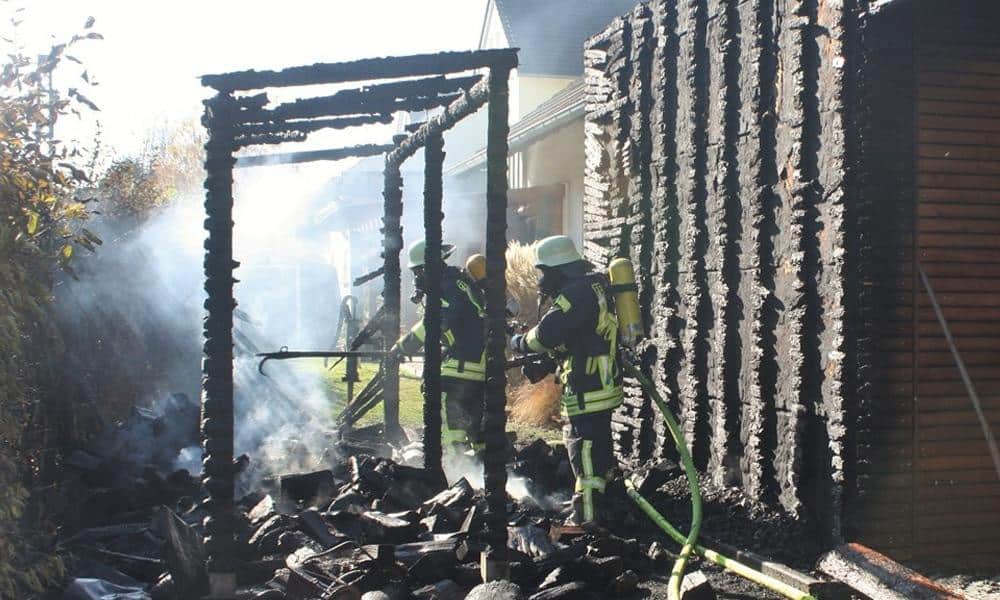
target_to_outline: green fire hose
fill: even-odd
[[[695,544],[700,531],[702,516],[702,509],[698,475],[683,434],[678,423],[653,385],[637,367],[630,360],[624,359],[623,363],[627,372],[638,380],[643,389],[656,403],[666,422],[679,454],[686,474],[691,495],[692,515],[691,528],[686,538],[671,527],[674,532],[678,533],[679,538],[674,538],[683,546],[673,566],[668,584],[668,595],[671,600],[680,600],[681,584],[688,559],[695,550]],[[630,497],[635,498],[634,494],[639,495],[626,477],[626,483]],[[653,519],[661,528],[666,521],[662,517]],[[671,531],[664,530],[673,537]]]
[[[668,585],[669,600],[680,600],[680,587],[687,561],[693,552],[733,573],[765,587],[792,600],[816,600],[813,596],[735,560],[696,544],[702,520],[702,505],[697,473],[685,439],[679,425],[662,398],[648,378],[628,359],[624,358],[622,362],[627,373],[638,380],[644,392],[653,399],[664,418],[679,453],[688,481],[692,499],[692,527],[686,537],[674,527],[640,494],[631,479],[625,478],[626,491],[647,516],[683,548],[673,567]]]

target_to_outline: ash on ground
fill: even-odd
[[[239,457],[233,468],[251,476],[256,487],[238,502],[239,597],[300,600],[323,598],[457,599],[482,597],[479,557],[485,546],[481,538],[486,504],[475,477],[454,477],[450,483],[435,480],[423,469],[419,443],[395,450],[387,446],[378,426],[335,439],[328,448],[313,448],[313,455],[325,457],[323,468],[297,473],[277,474],[261,472],[252,457]],[[99,451],[79,452],[67,467],[73,474],[59,493],[71,500],[62,504],[62,543],[72,577],[67,587],[49,597],[74,600],[121,599],[184,599],[201,597],[207,584],[202,543],[203,491],[199,480],[185,470],[163,471],[168,459],[196,442],[196,428],[183,427],[185,435],[168,435],[165,424],[197,418],[189,403],[176,398],[167,414],[139,413],[128,427],[145,430],[160,447],[156,454],[134,453],[116,456],[125,446],[104,443]],[[573,479],[564,447],[536,441],[511,452],[508,521],[511,580],[517,587],[487,597],[532,599],[664,597],[675,548],[619,490],[606,532],[591,534],[562,527]],[[817,552],[800,526],[777,512],[747,501],[734,490],[705,490],[704,535],[780,558],[799,558]],[[691,514],[684,473],[672,463],[661,462],[642,470],[637,477],[641,490],[682,530]],[[695,558],[688,569],[704,579],[703,589],[720,598],[775,598],[764,590]]]

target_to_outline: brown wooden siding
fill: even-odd
[[[1000,235],[1000,33],[996,29],[995,10],[971,8],[963,3],[950,7],[935,5],[918,7],[916,45],[917,83],[917,225],[915,241],[918,259],[926,272],[995,432],[1000,428]],[[910,278],[899,281],[900,292],[914,294],[918,311],[914,318],[914,365],[889,369],[900,381],[910,376],[916,401],[912,422],[915,450],[909,481],[913,488],[913,548],[915,557],[936,554],[943,543],[956,553],[1000,553],[1000,480],[994,470],[982,432],[925,290]]]

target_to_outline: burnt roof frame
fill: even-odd
[[[233,169],[238,165],[234,153],[242,147],[305,140],[310,133],[323,129],[352,127],[389,120],[395,111],[443,106],[445,110],[409,135],[394,138],[394,146],[386,155],[383,227],[384,301],[388,313],[383,338],[390,342],[399,332],[402,192],[401,164],[427,143],[440,154],[440,134],[485,105],[489,106],[487,168],[487,338],[487,383],[484,396],[485,476],[488,508],[485,537],[491,548],[484,556],[491,577],[503,576],[506,545],[505,329],[505,271],[507,184],[508,83],[510,71],[517,67],[517,49],[428,54],[296,67],[279,71],[249,71],[203,76],[202,83],[218,92],[205,103],[204,125],[209,132],[205,160],[206,177],[205,306],[202,410],[203,484],[207,491],[206,546],[211,597],[235,597],[237,559],[235,505],[233,371],[234,268],[232,247]],[[323,97],[296,101],[267,110],[267,94],[233,95],[273,87],[287,87],[424,76],[431,78],[376,84]],[[286,155],[265,155],[244,158],[245,165],[332,160],[376,152],[370,145],[299,154],[300,161]],[[385,398],[386,434],[392,436],[398,429],[398,358],[387,361]],[[439,257],[442,213],[425,217],[425,224],[437,220],[428,255]],[[473,82],[471,77],[446,79],[443,75],[487,68],[487,75]],[[428,172],[435,179],[440,194],[441,160],[436,159]],[[429,311],[440,325],[440,304]],[[439,340],[427,339],[425,346],[438,347]]]

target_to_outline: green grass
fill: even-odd
[[[421,379],[402,369],[400,375],[400,424],[405,427],[418,428],[422,426],[423,418],[423,399],[421,389]],[[347,383],[343,381],[346,371],[346,360],[332,370],[323,369],[323,378],[331,399],[332,406],[336,414],[340,413],[347,395]],[[361,362],[359,366],[359,374],[361,381],[355,384],[355,393],[359,393],[377,372],[377,363]],[[358,428],[382,422],[383,414],[381,404],[370,411],[357,423]]]
[[[421,378],[411,373],[404,365],[400,373],[400,422],[404,427],[419,429],[423,422],[423,398],[421,390]],[[342,410],[347,393],[347,384],[342,380],[345,375],[346,361],[331,370],[324,368],[321,361],[310,361],[302,366],[320,371],[331,402],[332,409],[337,415]],[[508,421],[508,430],[516,432],[519,443],[526,444],[537,438],[543,439],[550,443],[562,441],[561,429],[555,428],[547,428],[515,423]],[[361,381],[355,384],[355,393],[359,392],[364,386],[377,372],[377,363],[361,362],[359,366],[359,374]],[[380,404],[363,417],[357,425],[361,427],[375,424],[381,422],[384,413]]]

